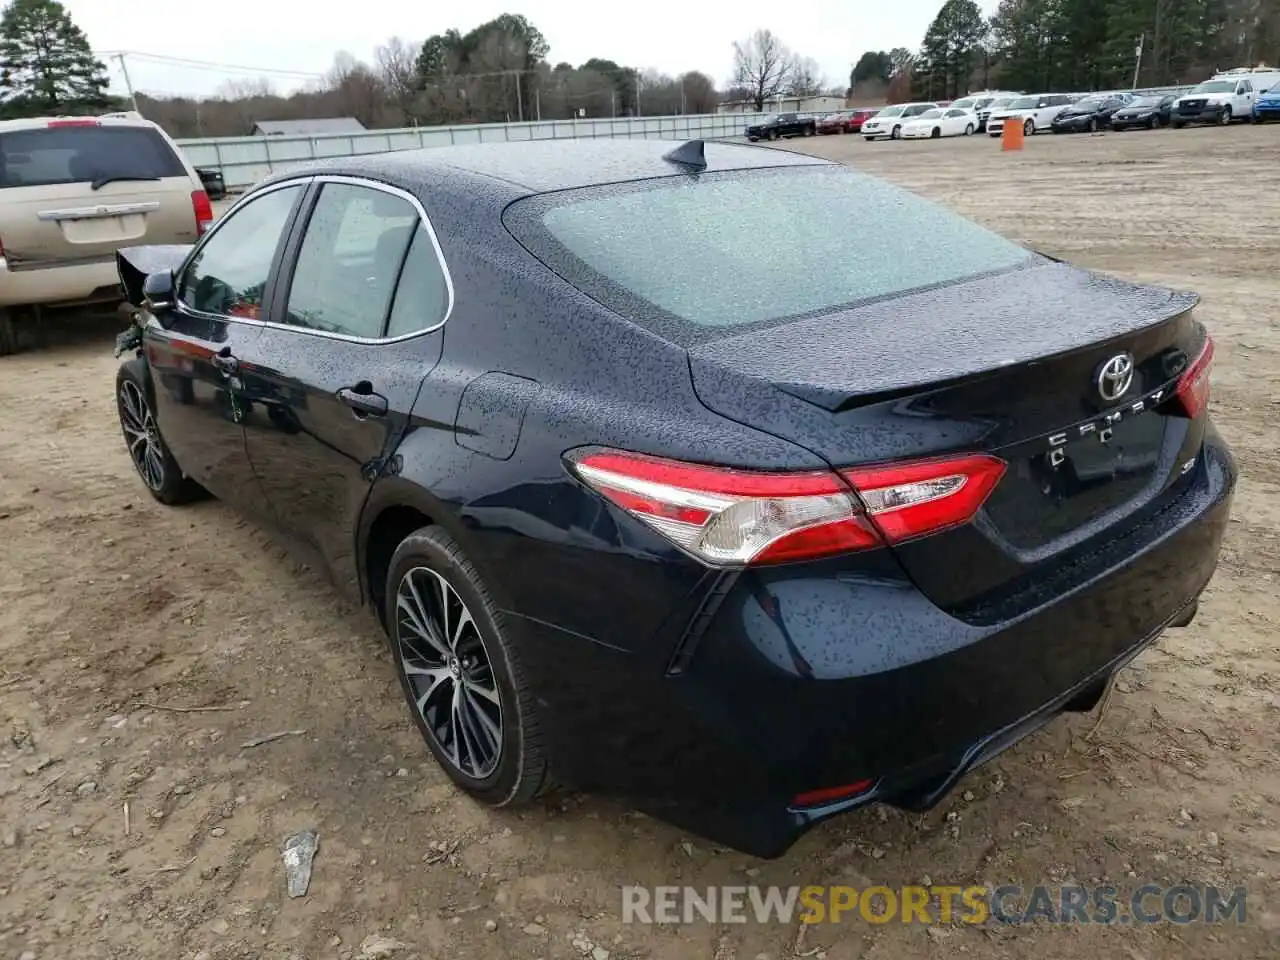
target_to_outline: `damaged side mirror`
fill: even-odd
[[[174,306],[174,276],[171,270],[148,274],[145,278],[142,291],[145,308],[154,315],[170,309]]]

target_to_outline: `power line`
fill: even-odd
[[[291,70],[273,67],[260,67],[199,60],[145,52],[124,50],[100,52],[99,56],[113,58],[126,57],[146,62],[192,69],[227,73],[236,72],[263,75],[273,75],[298,79],[316,80],[325,78],[323,73]]]

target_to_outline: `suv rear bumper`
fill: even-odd
[[[1179,108],[1172,113],[1173,122],[1184,124],[1218,122],[1222,117],[1228,105],[1223,103],[1207,103],[1202,108],[1186,110]]]
[[[4,258],[0,257],[0,307],[35,305],[73,305],[78,303],[105,302],[119,298],[114,253],[104,259],[53,266],[12,269]]]

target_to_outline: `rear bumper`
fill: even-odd
[[[851,573],[840,561],[711,577],[714,582],[679,633],[678,670],[653,670],[652,663],[539,622],[523,622],[534,655],[524,659],[551,718],[547,732],[560,773],[573,783],[628,795],[647,811],[720,842],[760,856],[780,856],[809,826],[873,800],[919,809],[933,805],[968,771],[1067,709],[1086,707],[1112,674],[1191,608],[1215,570],[1237,475],[1229,450],[1210,427],[1199,465],[1174,503],[1101,550],[1097,570],[1052,602],[994,626],[975,626],[947,614],[902,580]],[[803,810],[791,806],[797,794],[866,779],[875,785],[855,798]]]
[[[5,307],[33,305],[58,305],[110,300],[119,296],[118,279],[113,255],[103,261],[36,269],[10,269],[6,260],[0,257],[0,306]]]

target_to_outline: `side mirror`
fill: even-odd
[[[173,308],[174,302],[174,276],[171,270],[148,274],[143,283],[143,296],[145,308],[153,314]]]

